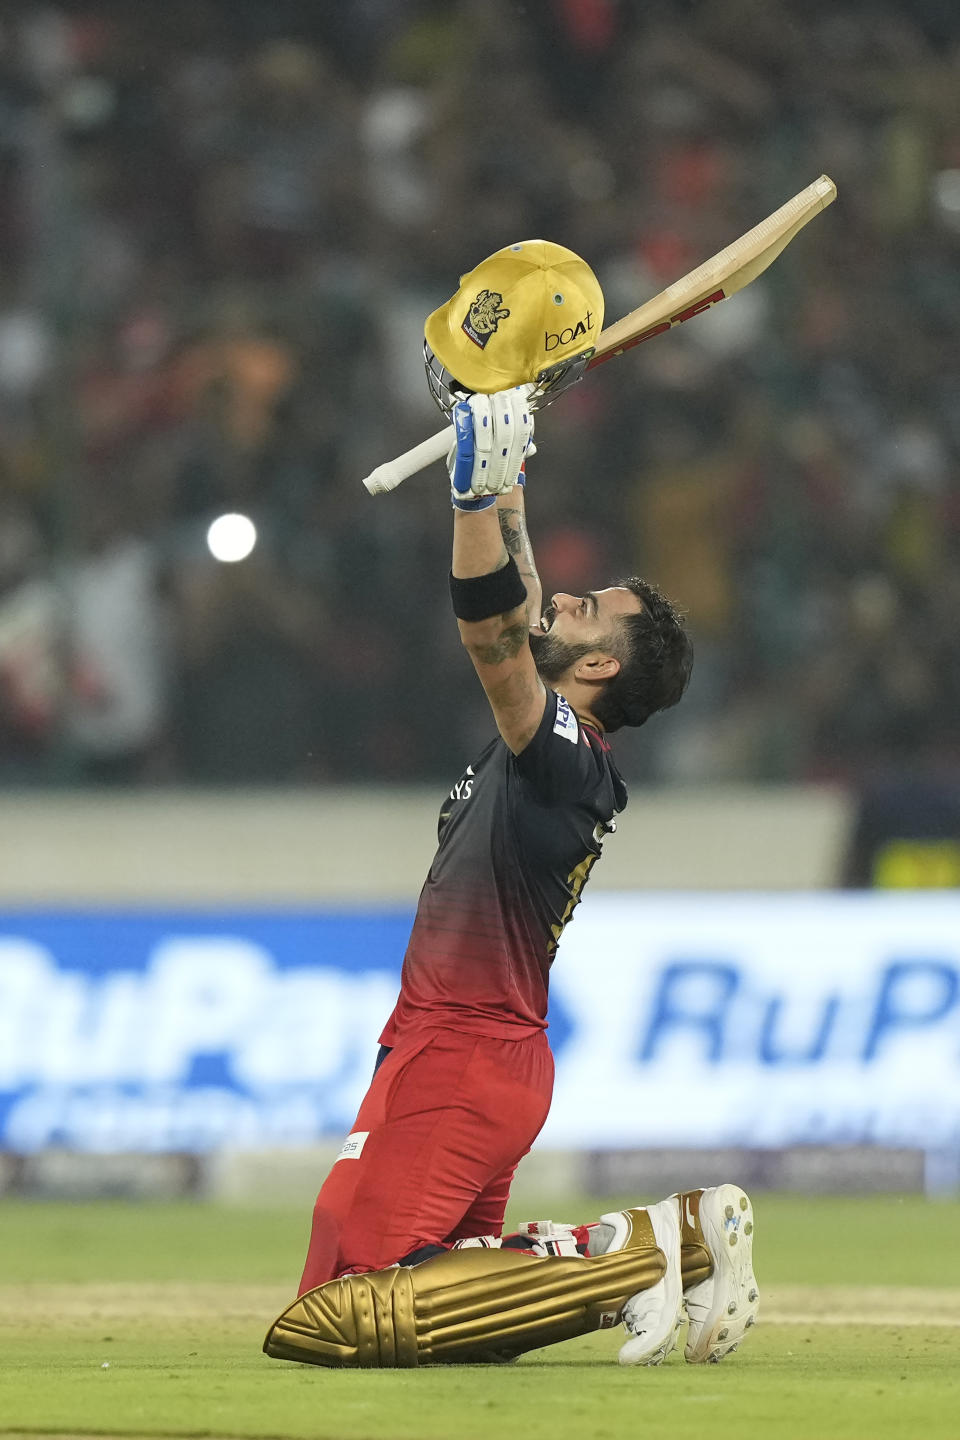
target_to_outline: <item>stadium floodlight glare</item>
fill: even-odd
[[[257,530],[248,516],[238,513],[227,513],[219,516],[209,526],[206,538],[209,551],[216,560],[225,563],[235,563],[248,557],[255,547],[257,540]]]

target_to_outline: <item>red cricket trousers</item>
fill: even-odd
[[[548,1116],[553,1084],[553,1059],[543,1030],[512,1041],[439,1029],[401,1039],[379,1066],[363,1101],[352,1132],[318,1195],[300,1294],[343,1273],[386,1268],[422,1246],[501,1232],[510,1186],[518,1162],[530,1148]]]

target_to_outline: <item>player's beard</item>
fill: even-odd
[[[529,637],[530,646],[537,670],[541,678],[548,683],[555,683],[564,678],[572,667],[586,655],[597,648],[596,642],[573,644],[549,633],[531,631]]]

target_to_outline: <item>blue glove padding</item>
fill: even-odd
[[[461,401],[454,406],[452,417],[455,433],[455,451],[450,475],[451,481],[451,502],[455,508],[467,511],[475,511],[488,508],[496,503],[496,494],[475,497],[472,488],[472,481],[475,459],[474,415],[469,402]],[[482,463],[485,467],[487,462],[483,459]]]

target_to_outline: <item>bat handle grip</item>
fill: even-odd
[[[454,436],[449,426],[393,460],[379,465],[363,480],[363,484],[370,494],[374,496],[392,491],[404,480],[436,461],[444,458]]]

